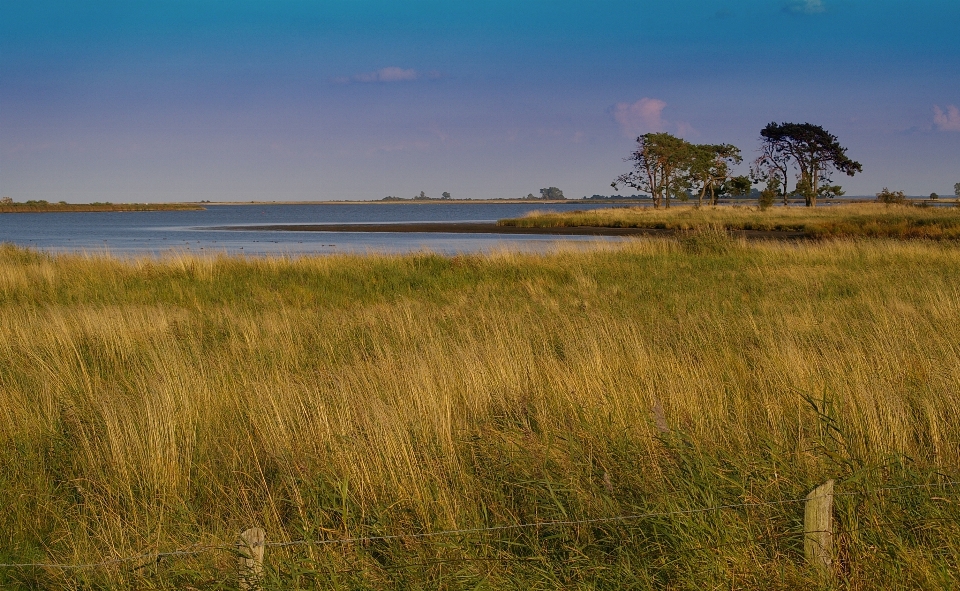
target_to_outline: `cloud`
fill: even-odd
[[[374,72],[365,73],[354,76],[354,80],[358,82],[395,82],[410,81],[418,79],[419,75],[415,69],[405,69],[397,67],[386,67]]]
[[[698,135],[696,129],[688,122],[681,121],[676,123],[677,130],[679,137],[689,138],[690,136],[694,136]]]
[[[784,11],[795,14],[805,14],[809,15],[822,13],[826,11],[826,9],[823,0],[792,0],[784,6]]]
[[[617,103],[614,108],[613,115],[625,135],[632,137],[645,133],[662,131],[666,128],[666,124],[662,117],[662,111],[668,104],[662,100],[644,97],[634,103]]]
[[[645,97],[633,103],[618,103],[612,107],[613,116],[620,126],[623,133],[626,137],[634,138],[645,133],[665,131],[669,128],[675,129],[678,136],[685,137],[698,134],[689,122],[682,121],[670,122],[664,119],[662,115],[667,103],[659,99]]]
[[[347,84],[352,82],[361,83],[384,83],[414,81],[423,77],[416,69],[406,69],[398,67],[386,67],[375,71],[357,74],[351,77],[338,77],[333,81],[342,84]],[[426,76],[432,79],[440,77],[439,73],[431,72]]]
[[[960,110],[957,106],[949,105],[945,113],[939,106],[934,106],[934,123],[937,129],[944,131],[949,131],[960,132]]]

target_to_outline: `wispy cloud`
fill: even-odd
[[[949,131],[960,132],[960,110],[957,106],[949,105],[945,112],[938,106],[934,106],[934,123],[937,129],[944,131]]]
[[[375,71],[360,73],[350,77],[339,77],[334,79],[334,81],[341,84],[358,83],[383,83],[406,82],[424,79],[438,79],[443,77],[440,72],[434,71],[423,73],[413,69],[407,69],[393,66],[379,69]]]
[[[823,0],[792,0],[784,6],[784,11],[795,14],[805,14],[809,15],[822,13],[826,11],[826,7],[824,4]]]
[[[633,103],[617,103],[614,107],[613,115],[625,135],[631,137],[644,133],[664,131],[666,124],[662,117],[662,113],[667,103],[658,99],[645,97]]]

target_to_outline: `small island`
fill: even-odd
[[[29,200],[25,202],[17,202],[9,197],[0,198],[0,213],[37,213],[60,212],[118,212],[141,211],[173,211],[206,210],[202,205],[191,203],[120,203],[98,202],[83,204],[74,204],[63,201],[56,203],[51,203],[45,200]]]

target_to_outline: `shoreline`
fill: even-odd
[[[681,234],[682,230],[659,228],[584,226],[535,227],[501,226],[494,222],[406,222],[400,223],[328,224],[271,224],[243,226],[223,226],[204,228],[210,230],[233,231],[321,232],[342,233],[426,233],[477,234],[587,236],[658,236],[669,237]],[[795,240],[809,238],[809,233],[794,231],[733,230],[733,235],[751,239]]]

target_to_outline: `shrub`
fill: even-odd
[[[884,187],[882,191],[876,195],[878,202],[888,204],[902,204],[907,200],[903,191],[890,191],[888,188]]]
[[[758,199],[758,203],[761,210],[766,210],[773,205],[778,194],[777,190],[769,186],[762,191],[761,191]]]

